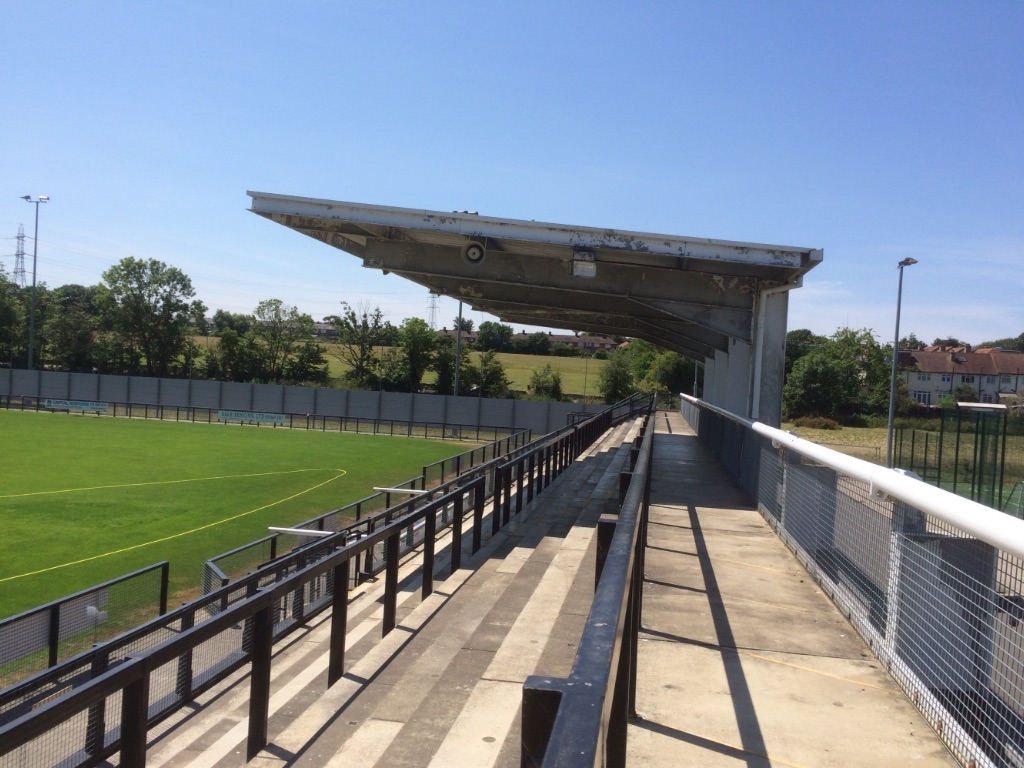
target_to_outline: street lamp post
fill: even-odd
[[[899,274],[894,343],[893,346],[887,433],[886,468],[892,468],[892,456],[897,379],[899,334],[903,277],[903,268],[918,263],[916,259],[908,257],[898,263]]]
[[[33,242],[33,263],[30,305],[30,313],[28,347],[27,369],[31,370],[34,366],[34,341],[35,319],[37,262],[38,245],[39,204],[49,202],[49,196],[40,194],[34,201],[30,195],[24,195],[22,199],[35,205],[35,226]]]
[[[454,380],[454,386],[453,393],[456,398],[459,394],[461,359],[461,339],[463,320],[463,302],[460,298],[456,334],[456,350]]]

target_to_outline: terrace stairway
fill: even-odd
[[[327,689],[329,615],[318,616],[275,648],[269,725],[270,743],[249,765],[276,766],[519,766],[520,754],[519,714],[523,680],[531,674],[562,676],[568,673],[589,610],[594,588],[595,528],[599,516],[616,508],[620,472],[626,470],[630,449],[640,421],[628,421],[610,430],[475,555],[463,554],[463,567],[449,577],[450,552],[439,555],[434,594],[421,601],[419,577],[408,575],[402,583],[396,629],[381,640],[382,585],[368,584],[351,594],[344,677]],[[245,764],[248,688],[241,674],[151,732],[147,766],[236,766]]]

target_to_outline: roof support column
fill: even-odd
[[[770,426],[779,427],[781,423],[781,409],[785,372],[785,351],[787,327],[789,291],[800,284],[785,284],[759,293],[755,314],[756,324],[753,335],[755,343],[751,388],[752,398],[749,417]]]
[[[705,364],[703,399],[710,403],[740,416],[749,417],[750,395],[750,385],[752,378],[752,346],[736,339],[730,339],[728,352],[717,349],[713,358],[707,358]]]

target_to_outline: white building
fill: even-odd
[[[952,347],[928,347],[923,350],[899,350],[899,365],[910,395],[921,405],[937,405],[939,398],[952,393],[960,385],[969,385],[977,392],[979,402],[1017,404],[1024,389],[1024,352],[987,348],[972,350],[970,346]]]

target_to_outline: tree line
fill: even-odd
[[[341,302],[341,312],[323,319],[334,329],[335,343],[327,345],[318,340],[314,318],[277,299],[262,300],[249,315],[218,310],[207,320],[207,307],[196,298],[191,279],[180,270],[157,260],[127,257],[104,272],[99,285],[36,286],[33,354],[41,366],[54,370],[163,377],[173,376],[262,383],[280,383],[418,392],[431,372],[436,393],[453,393],[456,376],[456,340],[452,334],[434,332],[422,318],[407,318],[396,326],[384,318],[380,308]],[[847,421],[887,415],[892,345],[880,345],[871,330],[843,328],[826,338],[803,328],[787,333],[783,417],[817,416]],[[459,371],[459,393],[493,397],[513,396],[507,375],[496,353],[587,354],[607,359],[599,375],[598,389],[604,402],[613,403],[637,391],[697,392],[699,364],[636,338],[611,353],[589,351],[552,343],[547,333],[515,334],[511,326],[489,321],[481,323],[472,345],[463,340],[464,349],[477,349],[477,356],[462,355]],[[0,265],[0,363],[17,368],[27,365],[31,290],[13,283]],[[533,372],[525,393],[530,397],[559,400],[565,398],[559,372],[549,364]],[[897,411],[911,414],[916,406],[900,378],[897,393]],[[999,339],[982,344],[1024,351],[1024,333],[1015,338]],[[338,358],[344,370],[340,382],[330,381],[328,353]],[[920,349],[925,346],[913,333],[900,341],[900,349]],[[472,320],[456,318],[453,326],[472,334]],[[953,337],[934,340],[934,345],[959,346],[965,343]],[[966,400],[968,392],[952,394]]]
[[[435,392],[453,393],[456,376],[456,340],[454,335],[436,332],[421,318],[407,318],[397,326],[386,320],[378,306],[341,304],[341,312],[323,319],[333,330],[333,344],[323,344],[313,318],[276,298],[262,300],[250,314],[218,310],[208,319],[206,306],[198,298],[187,274],[158,260],[127,257],[104,272],[98,285],[67,284],[51,290],[44,282],[36,286],[33,354],[38,366],[62,371],[327,386],[336,383],[349,388],[420,392],[429,373],[433,374]],[[476,349],[478,355],[462,355],[458,375],[460,393],[491,397],[512,397],[510,381],[497,355],[501,352],[541,355],[590,355],[609,357],[603,350],[596,353],[553,342],[545,332],[515,335],[511,326],[488,321],[481,323],[472,344],[462,340],[464,350]],[[674,392],[693,378],[693,362],[638,340],[613,353],[600,376],[599,388],[605,401],[613,402],[645,387]],[[0,265],[0,364],[23,369],[28,361],[31,290],[12,281]],[[560,374],[550,364],[532,373],[526,396],[544,399],[564,399]],[[339,382],[331,382],[328,354],[336,357],[344,371]],[[456,318],[454,326],[472,334],[473,320]]]

